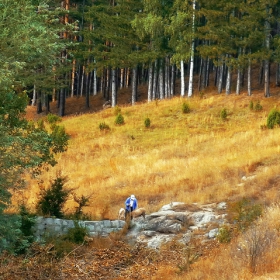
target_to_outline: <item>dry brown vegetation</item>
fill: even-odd
[[[280,229],[279,218],[279,174],[280,170],[279,151],[280,128],[264,129],[268,114],[272,108],[280,106],[280,90],[275,87],[271,88],[272,97],[264,99],[262,90],[255,90],[250,98],[244,91],[241,95],[218,95],[213,91],[206,91],[202,98],[196,93],[192,99],[176,97],[170,100],[154,101],[150,103],[145,102],[145,88],[141,88],[141,101],[134,106],[127,106],[130,92],[125,90],[119,95],[121,113],[124,117],[125,125],[115,126],[116,108],[101,110],[103,100],[98,96],[91,99],[92,111],[83,111],[84,98],[69,99],[67,115],[62,122],[71,137],[68,150],[57,157],[58,164],[40,177],[44,185],[48,184],[50,180],[56,177],[57,171],[68,178],[67,188],[75,188],[76,195],[91,195],[90,205],[84,211],[93,219],[117,219],[119,209],[130,194],[135,194],[138,199],[140,207],[145,207],[148,214],[159,209],[162,205],[175,201],[189,203],[207,203],[225,201],[230,202],[246,197],[269,207],[266,214],[267,223],[258,229],[268,229],[272,232]],[[246,256],[238,255],[239,245],[245,237],[240,236],[227,245],[217,245],[203,249],[202,257],[189,268],[186,255],[168,259],[156,258],[149,261],[143,257],[130,264],[126,264],[127,270],[123,277],[113,279],[126,279],[130,277],[128,272],[138,271],[138,279],[279,279],[279,237],[275,236],[271,244],[267,244],[265,251],[258,260],[256,271],[253,273]],[[27,189],[19,195],[14,195],[14,206],[22,199],[32,210],[36,202],[38,191],[38,181],[27,179]],[[64,263],[77,265],[81,262],[88,262],[82,257],[97,253],[89,246],[89,251],[82,253],[81,258],[65,259]],[[260,103],[263,108],[261,111],[250,110],[249,105],[251,101]],[[66,213],[74,212],[77,205],[73,202],[68,202],[65,209]],[[192,111],[187,114],[182,114],[182,106],[185,101]],[[219,115],[222,109],[227,109],[228,115],[224,121]],[[110,130],[99,130],[99,123],[109,124]],[[84,273],[88,267],[80,270],[76,267],[76,275],[86,277]],[[148,117],[151,121],[151,128],[146,128],[143,121]],[[29,107],[27,117],[33,118],[34,108]],[[98,260],[91,259],[90,262],[92,269]],[[78,279],[95,279],[96,274],[92,276]],[[80,110],[85,112],[81,115],[72,115]],[[146,274],[141,275],[140,270],[146,267]],[[55,102],[51,107],[52,112],[56,111]]]

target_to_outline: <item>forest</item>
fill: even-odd
[[[259,275],[278,273],[279,261],[279,230],[279,173],[278,146],[280,120],[279,103],[280,64],[279,17],[280,2],[272,0],[244,1],[122,0],[16,0],[0,0],[0,144],[0,261],[4,279],[10,279],[14,271],[19,278],[28,271],[38,279],[47,279],[48,275],[85,275],[79,266],[80,256],[88,256],[87,269],[92,270],[93,249],[103,262],[99,266],[103,269],[111,258],[108,247],[122,263],[122,275],[130,277],[131,270],[156,280],[167,275],[172,279],[202,279],[209,272],[209,279],[229,279],[231,271],[235,271],[237,279],[255,279]],[[191,248],[190,254],[176,244],[169,244],[160,257],[142,247],[135,261],[125,252],[118,256],[129,245],[120,243],[121,239],[97,240],[87,248],[81,245],[76,249],[68,242],[42,247],[33,244],[28,228],[34,217],[29,216],[28,207],[34,206],[38,190],[55,178],[62,181],[69,176],[69,190],[75,190],[75,201],[66,206],[72,211],[77,203],[84,203],[86,215],[94,219],[115,219],[115,215],[129,193],[135,193],[149,214],[172,200],[203,203],[225,201],[237,207],[244,197],[254,204],[238,209],[242,218],[251,223],[251,211],[255,205],[263,207],[264,215],[259,233],[273,233],[274,239],[265,244],[264,254],[257,252],[257,259],[252,268],[250,261],[232,258],[232,248],[245,240],[244,232],[238,231],[233,223],[226,234],[232,234],[232,244],[216,244],[205,249],[203,257],[190,268],[188,262],[197,248]],[[63,260],[57,258],[59,248],[67,255]],[[118,273],[113,258],[109,268]],[[31,254],[24,259],[17,258],[22,252]],[[120,124],[116,118],[121,115],[125,118]],[[136,248],[129,248],[131,255]]]
[[[270,96],[270,68],[273,64],[277,69],[273,82],[278,86],[279,82],[279,1],[235,1],[231,3],[224,1],[160,1],[156,0],[144,1],[121,0],[99,1],[82,0],[78,1],[48,1],[43,4],[38,1],[17,2],[13,5],[3,2],[2,26],[8,31],[2,34],[2,48],[6,50],[2,55],[2,72],[13,76],[13,81],[16,91],[27,90],[32,105],[37,105],[37,113],[41,112],[44,105],[48,111],[50,100],[58,100],[59,116],[65,115],[65,98],[76,96],[85,96],[85,107],[90,108],[89,96],[99,94],[114,107],[118,104],[118,90],[131,86],[131,96],[129,103],[133,105],[139,99],[138,88],[143,83],[148,86],[147,101],[173,97],[176,77],[180,79],[180,95],[189,97],[201,93],[210,85],[215,87],[218,94],[223,92],[239,94],[244,87],[250,96],[255,86],[251,83],[252,70],[255,66],[259,71],[259,84],[263,86],[265,98]],[[27,13],[17,14],[20,5]],[[209,81],[209,75],[214,72],[214,80]],[[16,24],[21,28],[11,29]],[[5,18],[5,12],[9,12],[9,17]],[[35,13],[31,13],[27,9],[31,9]],[[23,42],[18,45],[14,41]],[[7,43],[10,48],[4,48]],[[198,81],[194,81],[196,75]]]

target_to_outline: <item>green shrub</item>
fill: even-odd
[[[184,102],[182,105],[182,111],[185,115],[186,114],[190,112],[190,108],[188,104]]]
[[[68,233],[62,238],[65,240],[67,240],[74,243],[78,244],[83,243],[85,237],[88,233],[88,230],[84,227],[80,225],[79,224],[76,220],[74,223],[74,228],[70,228],[68,231]]]
[[[67,150],[68,142],[69,138],[70,138],[68,134],[65,132],[65,128],[62,126],[54,125],[53,128],[53,130],[51,134],[52,139],[54,148],[53,147],[53,152],[55,153],[59,153],[63,152]]]
[[[62,118],[61,120],[61,117],[58,116],[50,113],[47,115],[47,122],[50,124],[54,124],[58,122],[61,122]]]
[[[220,112],[220,116],[222,120],[226,120],[226,119],[228,115],[227,111],[225,108],[221,110],[223,111]]]
[[[147,118],[144,120],[144,124],[146,128],[149,128],[151,124],[151,122],[149,118]]]
[[[261,111],[263,108],[261,104],[260,105],[260,101],[257,101],[257,102],[254,108],[256,111]]]
[[[249,108],[251,110],[255,109],[254,108],[254,104],[253,101],[250,101]]]
[[[260,204],[256,204],[248,199],[244,198],[240,200],[229,205],[229,218],[233,220],[231,221],[236,224],[238,232],[239,231],[243,231],[247,229],[255,220],[261,216],[262,212],[262,207]]]
[[[102,130],[110,130],[109,124],[108,126],[105,122],[99,124],[99,129]]]
[[[42,189],[39,195],[40,197],[36,207],[38,212],[43,215],[46,216],[54,216],[58,218],[62,218],[63,216],[63,207],[66,202],[69,195],[71,191],[69,190],[65,190],[64,187],[65,182],[66,184],[67,178],[62,176],[58,176],[51,184],[50,188],[46,189]]]
[[[267,120],[267,126],[269,129],[273,129],[275,125],[279,125],[280,123],[280,112],[278,110],[274,109],[273,109],[269,112]]]
[[[118,113],[117,118],[116,116],[115,123],[116,125],[120,125],[124,124],[124,116],[123,118],[122,114]]]
[[[89,202],[91,195],[87,196],[82,195],[79,197],[74,194],[74,201],[79,205],[77,206],[75,211],[74,216],[76,219],[82,219],[86,217],[87,216],[83,214],[83,208],[87,206],[89,206]]]
[[[229,243],[231,240],[231,234],[229,226],[225,225],[223,225],[220,229],[219,227],[219,231],[217,235],[217,240],[221,243]]]

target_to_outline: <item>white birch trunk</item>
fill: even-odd
[[[237,74],[236,89],[236,94],[239,95],[240,94],[241,82],[241,71],[239,68]]]
[[[193,94],[193,82],[194,72],[193,74],[194,66],[194,53],[195,43],[194,39],[195,27],[195,14],[196,2],[197,1],[193,0],[193,8],[192,25],[192,29],[193,37],[191,47],[190,67],[189,80],[188,93],[188,97],[191,97]]]
[[[153,81],[153,85],[152,98],[154,101],[157,97],[157,77],[158,79],[157,70],[157,65],[158,63],[156,58],[155,63],[154,70]]]
[[[94,69],[93,82],[93,95],[97,95],[97,73],[96,69]]]
[[[181,96],[183,97],[185,94],[185,79],[184,75],[185,77],[184,70],[184,63],[182,59],[180,64],[181,74]]]
[[[226,84],[226,95],[229,95],[231,92],[231,67],[228,67],[227,77]]]
[[[166,57],[165,62],[165,80],[164,85],[165,83],[165,98],[169,98],[170,96],[170,62],[169,57]]]
[[[252,73],[251,68],[251,61],[249,58],[248,71],[248,80],[247,78],[248,82],[247,81],[248,85],[247,83],[248,92],[248,96],[251,96],[252,95],[251,86],[251,71]]]
[[[34,106],[36,105],[36,87],[34,84],[33,91],[32,101],[31,105]]]
[[[120,88],[121,90],[124,86],[124,77],[125,71],[124,70],[126,69],[122,68],[121,67],[120,73],[121,71],[120,76]]]
[[[163,62],[161,58],[160,62],[159,73],[159,88],[160,98],[161,100],[164,99],[164,79]]]
[[[116,88],[117,90],[116,81],[116,69],[112,69],[111,74],[112,72],[111,85],[112,95],[111,106],[114,107],[116,106],[117,102],[117,92]]]
[[[219,66],[219,70],[218,85],[218,93],[220,94],[222,92],[223,80],[224,65],[222,64],[223,65]]]
[[[152,95],[153,79],[153,63],[150,63],[149,69],[148,72],[148,102],[151,102],[152,100]]]

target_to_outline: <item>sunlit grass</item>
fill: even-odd
[[[269,110],[280,103],[276,98],[265,99],[258,96],[251,98],[244,95],[236,96],[210,95],[203,99],[196,97],[189,99],[176,97],[170,100],[156,101],[149,103],[140,103],[134,106],[119,106],[121,113],[124,117],[125,125],[115,125],[116,109],[112,108],[93,113],[64,118],[62,123],[71,137],[68,151],[57,156],[58,164],[40,177],[46,184],[56,176],[57,170],[68,177],[67,187],[74,188],[77,194],[91,195],[90,205],[86,210],[92,217],[101,218],[104,207],[108,208],[109,219],[116,219],[119,208],[123,206],[125,198],[133,193],[137,196],[140,206],[146,207],[150,211],[157,211],[163,204],[175,201],[206,203],[232,199],[245,196],[256,196],[261,193],[264,199],[267,193],[269,199],[277,200],[278,196],[271,183],[278,174],[280,169],[278,162],[280,130],[260,129],[265,124]],[[25,195],[28,202],[36,203],[37,181],[31,181]],[[260,100],[264,110],[257,112],[249,110],[249,101],[253,100]],[[182,105],[186,101],[192,111],[187,114],[182,113]],[[223,108],[227,108],[228,116],[226,120],[221,120],[220,113]],[[74,211],[75,203],[70,202],[65,206],[68,212]],[[99,130],[99,123],[106,123],[110,130]],[[143,121],[149,116],[152,125],[147,129]],[[243,182],[241,177],[255,175],[253,180]]]

